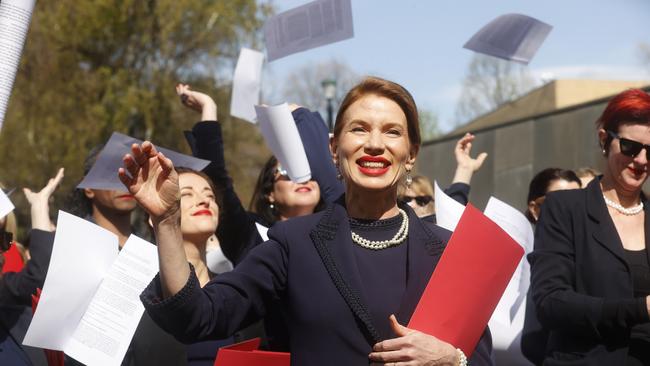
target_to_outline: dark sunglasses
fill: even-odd
[[[629,157],[633,158],[637,156],[641,151],[641,150],[645,148],[646,154],[647,159],[650,160],[650,145],[646,145],[636,141],[621,137],[616,133],[612,131],[607,131],[609,135],[614,139],[618,139],[619,141],[621,153]]]
[[[274,179],[274,182],[281,181],[279,180],[288,181],[290,180],[290,178],[288,175],[288,172],[279,165],[278,165],[276,169],[275,174],[277,174]]]
[[[425,206],[432,201],[433,201],[433,197],[432,197],[428,195],[424,195],[422,196],[418,196],[414,197],[408,196],[403,196],[399,199],[403,202],[407,204],[411,202],[413,200],[420,206]]]

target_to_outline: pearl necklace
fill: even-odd
[[[628,208],[626,208],[621,205],[620,204],[609,199],[604,195],[603,196],[606,204],[611,207],[615,209],[621,213],[628,216],[632,216],[638,214],[642,211],[644,207],[643,202],[642,202],[635,206]]]
[[[400,244],[407,238],[408,234],[409,220],[407,215],[405,211],[399,208],[399,212],[402,217],[402,223],[398,231],[393,238],[389,240],[375,241],[364,238],[354,232],[351,232],[353,242],[362,247],[373,250],[378,250],[385,249],[389,247],[396,246]]]

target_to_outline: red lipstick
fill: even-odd
[[[207,216],[211,216],[213,215],[211,211],[206,209],[202,209],[204,210],[200,210],[193,213],[192,216],[201,216],[205,215]]]
[[[384,174],[389,170],[391,163],[386,159],[382,157],[376,156],[363,156],[356,161],[359,170],[362,174],[370,176],[380,176]],[[368,163],[376,163],[374,164],[366,164]]]

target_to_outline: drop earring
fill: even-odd
[[[406,171],[406,176],[405,183],[407,188],[410,188],[412,184],[413,180],[411,175],[411,171],[409,170]]]

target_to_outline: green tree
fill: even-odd
[[[230,86],[223,76],[231,74],[241,46],[258,47],[261,25],[272,9],[253,0],[220,1],[216,0],[100,0],[90,1],[59,0],[37,2],[21,64],[0,139],[0,178],[12,186],[41,187],[60,165],[66,168],[65,184],[57,193],[57,204],[78,183],[82,175],[82,163],[90,148],[106,141],[113,130],[152,140],[156,144],[189,153],[181,131],[190,128],[198,116],[189,113],[179,104],[173,86],[182,81],[215,97],[224,129],[227,161],[238,163],[228,166],[245,198],[250,194],[255,174],[268,153],[259,147],[260,138],[254,127],[244,122],[230,120],[228,111]],[[21,197],[17,195],[18,206],[22,206]]]
[[[436,137],[440,136],[441,133],[439,125],[439,119],[437,113],[430,110],[424,110],[420,109],[418,112],[420,123],[421,138],[423,142],[435,139]]]
[[[287,76],[285,80],[278,84],[283,86],[281,91],[277,94],[283,96],[286,101],[298,104],[313,110],[318,110],[325,111],[326,105],[326,101],[321,83],[326,80],[332,80],[336,81],[336,92],[333,100],[335,111],[338,106],[346,94],[354,85],[360,81],[361,77],[344,62],[334,59],[316,64],[307,64],[298,68]]]

